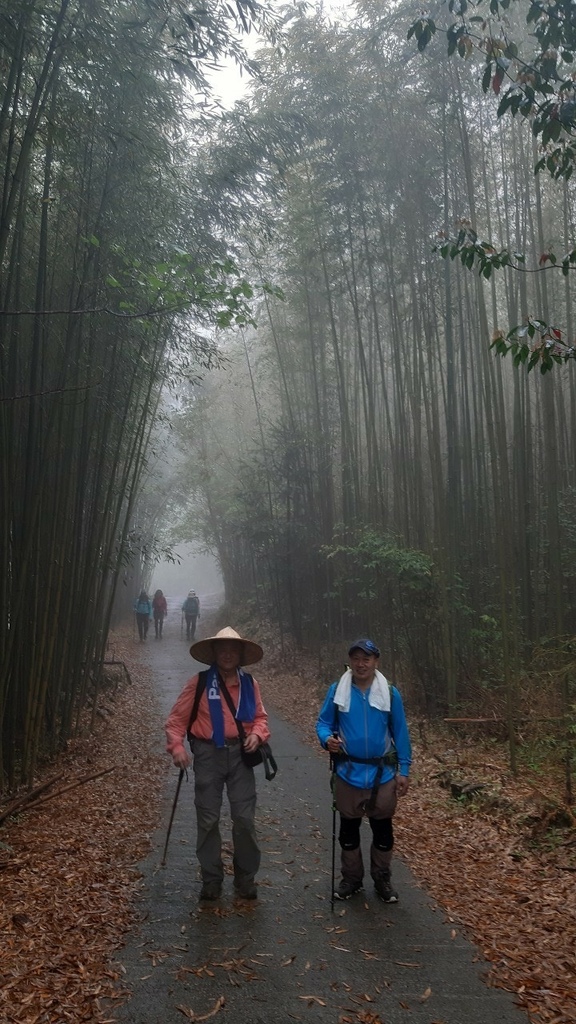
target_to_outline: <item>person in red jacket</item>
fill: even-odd
[[[156,639],[162,639],[163,621],[167,614],[167,602],[161,589],[157,589],[154,595],[152,603],[152,607]]]
[[[189,680],[172,709],[166,723],[167,749],[178,768],[185,769],[192,763],[183,743],[188,731],[194,764],[197,837],[196,849],[202,876],[201,900],[216,900],[221,896],[224,873],[222,858],[220,823],[223,790],[226,785],[232,820],[234,886],[238,897],[251,900],[258,898],[255,879],[260,863],[260,852],[255,831],[256,787],[253,769],[244,763],[241,752],[254,753],[260,744],[267,742],[270,736],[267,717],[262,701],[258,682],[239,668],[259,662],[264,650],[256,643],[241,637],[232,627],[225,627],[214,636],[197,642],[190,647],[191,657],[211,666],[201,679],[205,685],[198,704],[196,717],[191,721],[199,678],[198,673]],[[236,711],[234,718],[225,697],[226,690]],[[242,722],[245,739],[241,742],[237,722]]]

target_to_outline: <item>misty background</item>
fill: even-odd
[[[166,597],[169,611],[180,607],[190,590],[195,590],[201,602],[201,612],[218,607],[224,599],[224,592],[222,579],[217,563],[211,555],[202,553],[190,545],[180,544],[175,547],[174,552],[175,562],[162,560],[154,569],[150,593],[153,595],[156,589],[161,589]],[[197,633],[202,631],[199,623]]]

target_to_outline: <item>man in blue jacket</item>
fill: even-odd
[[[397,903],[399,894],[391,885],[391,864],[394,839],[392,820],[398,798],[406,794],[409,784],[408,776],[411,763],[411,744],[401,696],[397,689],[389,683],[378,669],[379,649],[371,639],[361,638],[348,649],[349,667],[340,680],[329,688],[316,725],[317,735],[323,747],[330,752],[335,766],[335,803],[340,815],[341,880],[333,896],[346,900],[362,889],[364,873],[360,836],[361,819],[366,815],[372,831],[370,854],[370,872],[378,896],[386,903]]]

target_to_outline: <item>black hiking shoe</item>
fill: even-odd
[[[199,901],[216,901],[221,897],[222,889],[221,885],[218,883],[204,883],[199,896]]]
[[[375,880],[375,891],[379,898],[384,902],[390,904],[399,902],[399,896],[397,891],[392,887],[390,873],[388,872]]]
[[[236,897],[241,899],[250,900],[256,900],[258,897],[257,887],[255,883],[245,882],[234,886]]]
[[[338,886],[334,891],[334,897],[340,900],[345,900],[349,899],[358,892],[362,890],[363,886],[362,882],[356,882],[342,879]]]

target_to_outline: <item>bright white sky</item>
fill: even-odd
[[[215,92],[225,106],[231,108],[237,100],[242,99],[245,95],[252,79],[245,73],[241,74],[236,64],[232,61],[226,61],[220,70],[208,76],[212,83]],[[353,6],[340,0],[320,0],[316,5],[316,9],[328,15],[332,20],[345,21],[356,13]],[[243,36],[243,44],[248,53],[253,57],[260,44],[261,38],[258,33],[252,32],[247,36]],[[311,3],[310,10],[314,8],[315,4]]]
[[[237,100],[241,99],[245,94],[251,80],[245,72],[242,76],[237,66],[233,61],[224,65],[221,70],[208,75],[208,77],[212,83],[215,93],[226,108],[231,108]]]

